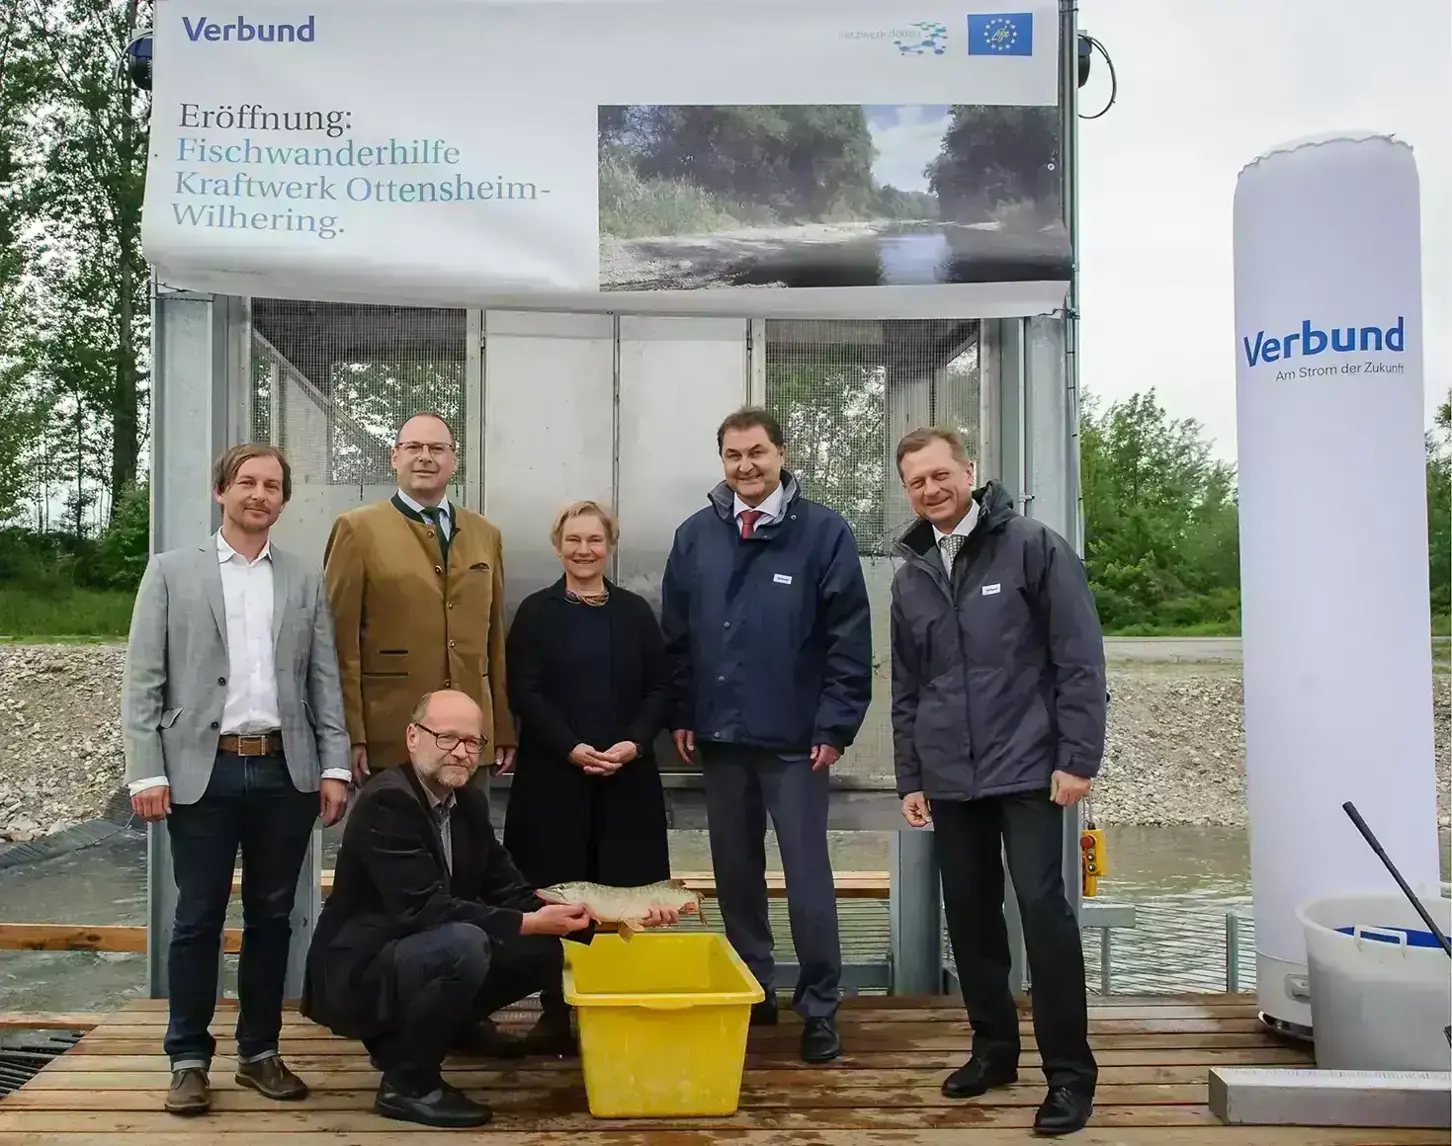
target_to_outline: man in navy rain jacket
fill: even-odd
[[[779,423],[766,411],[748,408],[726,417],[716,436],[726,479],[709,494],[709,504],[678,527],[664,576],[662,622],[672,668],[674,712],[671,724],[678,754],[688,764],[699,747],[705,781],[710,843],[718,900],[728,940],[768,992],[751,1017],[755,1024],[774,1023],[777,1017],[765,871],[767,812],[775,829],[786,880],[792,937],[801,966],[792,1004],[805,1020],[800,1054],[809,1063],[828,1062],[842,1053],[835,1017],[840,1001],[841,958],[834,883],[827,847],[829,769],[853,741],[868,709],[872,679],[870,610],[862,568],[851,529],[839,514],[802,496],[796,479],[784,468],[784,439]]]
[[[1021,1048],[1019,1017],[1010,989],[1010,950],[1003,912],[1005,857],[1020,911],[1031,979],[1033,1028],[1049,1090],[1033,1124],[1040,1135],[1074,1133],[1088,1122],[1097,1081],[1097,1065],[1090,1046],[1080,930],[1063,881],[1065,811],[1088,794],[1103,759],[1107,712],[1103,634],[1083,563],[1063,536],[1015,511],[1011,494],[995,481],[973,489],[974,468],[955,432],[929,428],[907,434],[896,449],[900,477],[919,520],[902,535],[895,552],[903,562],[894,575],[891,610],[892,708],[897,782],[906,820],[916,828],[933,822],[947,927],[973,1035],[971,1058],[942,1083],[946,1097],[971,1098],[1016,1082]]]

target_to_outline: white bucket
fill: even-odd
[[[1362,1070],[1447,1071],[1452,1068],[1452,1050],[1445,1029],[1452,1021],[1452,962],[1405,896],[1398,891],[1319,898],[1297,908],[1307,947],[1313,1033],[1317,1066],[1323,1069]],[[1452,900],[1423,894],[1418,897],[1445,936],[1452,931]]]

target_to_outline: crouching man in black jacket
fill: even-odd
[[[544,904],[524,881],[493,832],[486,793],[469,784],[484,748],[482,714],[476,703],[460,691],[441,691],[423,696],[405,732],[411,762],[377,772],[357,798],[336,860],[334,887],[323,908],[308,957],[301,1013],[343,1037],[362,1039],[382,1077],[374,1104],[381,1116],[433,1126],[474,1127],[490,1121],[491,1111],[442,1080],[439,1067],[450,1052],[503,1056],[537,1053],[567,1055],[575,1052],[567,1010],[546,1012],[527,1036],[509,1038],[488,1019],[492,1013],[549,986],[556,998],[564,964],[559,937],[590,942],[595,925],[584,905]]]
[[[899,474],[920,520],[899,541],[891,605],[892,709],[896,773],[905,819],[916,828],[933,822],[949,936],[973,1033],[972,1058],[942,1084],[946,1097],[970,1098],[1016,1081],[1020,1046],[1018,1018],[1009,985],[1010,955],[1003,912],[1002,846],[1019,906],[1032,985],[1033,1026],[1049,1088],[1034,1125],[1040,1134],[1066,1134],[1084,1127],[1091,1110],[1098,1070],[1088,1042],[1084,968],[1080,932],[1063,883],[1065,809],[1087,795],[1103,756],[1107,700],[1102,632],[1083,565],[1069,544],[1050,529],[1015,512],[1010,495],[994,482],[973,490],[973,469],[956,434],[930,429],[907,434],[896,449]]]

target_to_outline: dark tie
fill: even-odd
[[[742,511],[740,515],[741,535],[743,539],[750,537],[754,532],[757,520],[764,515],[764,511],[748,509]]]
[[[445,563],[447,563],[449,544],[449,538],[443,524],[444,514],[442,507],[428,507],[423,510],[423,516],[434,528]]]
[[[943,554],[946,567],[951,571],[957,556],[968,539],[963,535],[954,534],[946,536],[939,540],[938,544]]]

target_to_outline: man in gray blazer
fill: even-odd
[[[278,1057],[278,1041],[295,890],[315,821],[334,824],[344,813],[351,770],[331,618],[321,575],[270,544],[269,532],[291,495],[291,471],[281,452],[267,445],[240,445],[225,452],[214,466],[213,493],[223,512],[221,530],[204,544],[154,555],[143,576],[134,606],[123,687],[122,716],[127,778],[135,811],[147,821],[167,820],[178,898],[168,959],[170,1019],[164,1043],[173,1074],[165,1108],[175,1114],[198,1114],[210,1109],[208,1070],[217,1045],[209,1030],[215,1011],[220,947],[238,849],[242,854],[243,948],[239,972],[238,1082],[274,1099],[301,1099],[309,1090]]]

